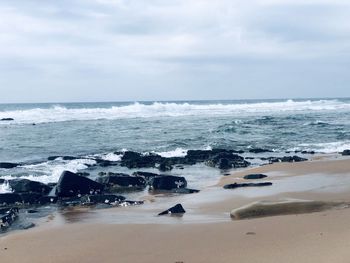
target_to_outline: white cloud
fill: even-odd
[[[104,74],[110,75],[117,72],[126,76],[135,74],[155,76],[174,73],[174,76],[180,77],[194,69],[193,61],[199,61],[204,74],[216,74],[217,69],[229,72],[232,67],[230,61],[235,65],[243,60],[252,63],[251,68],[255,68],[254,61],[286,61],[286,66],[290,60],[309,61],[323,59],[335,60],[340,57],[349,56],[350,46],[350,6],[348,1],[303,0],[254,0],[250,1],[236,0],[176,0],[172,1],[152,0],[98,0],[46,1],[7,0],[0,2],[0,60],[4,61],[1,67],[6,70],[6,63],[11,62],[13,67],[8,67],[7,71],[12,71],[15,67],[29,68],[42,74],[58,76],[69,76],[74,79],[72,72],[89,70],[97,75]]]

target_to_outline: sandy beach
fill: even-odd
[[[350,240],[350,229],[348,225],[350,218],[350,209],[333,209],[320,212],[295,215],[286,215],[244,220],[230,220],[229,213],[232,209],[259,200],[279,200],[287,198],[328,201],[350,201],[350,173],[350,160],[342,158],[331,160],[316,160],[299,163],[281,163],[239,171],[222,178],[218,185],[193,197],[182,200],[184,207],[191,206],[190,199],[204,197],[214,191],[221,191],[223,195],[210,202],[199,202],[185,214],[183,218],[166,218],[167,223],[152,223],[147,221],[143,224],[137,223],[113,223],[93,218],[81,221],[72,219],[72,223],[59,223],[56,218],[31,230],[14,232],[0,238],[0,254],[1,262],[248,262],[349,262],[350,254],[348,247]],[[246,173],[265,173],[274,185],[271,189],[259,193],[259,189],[224,190],[217,187],[229,183],[240,181]],[[288,180],[296,182],[311,176],[315,182],[322,181],[324,177],[334,179],[332,184],[325,187],[321,184],[315,183],[298,190],[279,192],[277,188],[279,183]],[[186,221],[185,219],[191,211],[198,214],[221,214],[223,219],[216,221]],[[118,214],[119,209],[100,210],[98,218],[102,218],[106,213],[111,217]],[[250,192],[255,194],[242,195],[240,191]],[[290,189],[296,189],[292,184]]]

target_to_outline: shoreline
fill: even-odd
[[[335,209],[312,213],[267,217],[255,219],[232,221],[229,216],[231,210],[256,201],[267,200],[271,201],[289,198],[296,199],[330,201],[350,201],[350,159],[342,157],[323,160],[315,160],[297,163],[279,163],[237,171],[228,176],[222,177],[216,185],[208,188],[195,195],[177,196],[161,204],[156,201],[147,203],[145,207],[115,208],[94,211],[90,214],[83,211],[74,211],[63,219],[57,216],[33,229],[22,231],[15,231],[0,237],[0,257],[3,262],[77,262],[82,260],[86,262],[117,262],[156,262],[232,262],[233,258],[236,262],[274,262],[278,258],[280,262],[347,262],[350,255],[346,246],[350,240],[350,230],[347,225],[350,218],[350,209]],[[249,173],[263,173],[269,175],[265,180],[273,182],[273,187],[228,190],[222,188],[223,184],[242,181],[242,177]],[[155,217],[155,212],[179,200],[184,206],[187,212],[182,218],[166,217]],[[133,223],[123,222],[115,222],[131,211],[136,213],[132,216],[140,220]],[[289,185],[291,191],[285,191],[285,184]],[[301,184],[311,184],[306,187]]]

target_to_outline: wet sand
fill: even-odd
[[[245,262],[249,263],[280,262],[350,262],[350,252],[348,246],[350,239],[350,208],[332,209],[320,212],[291,215],[275,216],[244,220],[231,220],[229,214],[231,210],[256,201],[267,200],[273,201],[288,198],[322,201],[350,201],[350,159],[341,158],[340,160],[318,160],[301,163],[269,165],[237,172],[220,180],[218,186],[234,182],[241,182],[244,175],[251,173],[266,173],[269,177],[259,181],[272,181],[273,186],[262,189],[249,189],[225,190],[217,186],[206,189],[199,194],[171,198],[163,203],[156,199],[144,206],[118,210],[119,208],[104,210],[86,214],[82,210],[78,214],[65,215],[66,221],[59,217],[34,229],[12,233],[0,238],[0,262],[157,262]],[[187,211],[183,218],[155,217],[154,213],[177,201],[181,202]],[[123,216],[127,216],[128,212],[134,213],[135,220],[118,222]],[[75,220],[65,223],[72,215]]]

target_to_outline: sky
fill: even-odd
[[[0,0],[0,103],[43,102],[112,101],[239,99],[338,97],[350,97],[350,1],[344,0],[168,0]]]

